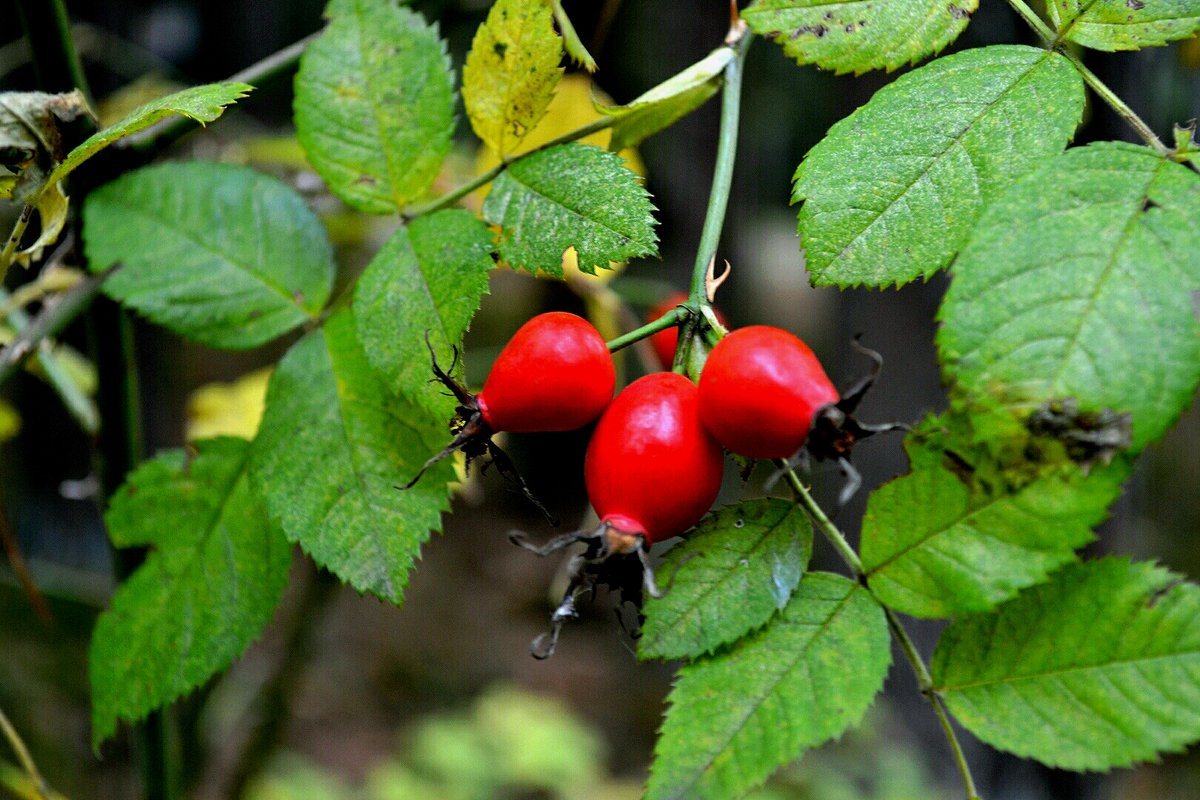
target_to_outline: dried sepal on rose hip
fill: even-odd
[[[701,519],[717,497],[725,461],[721,447],[700,422],[696,387],[688,378],[664,371],[641,377],[620,392],[600,419],[592,435],[585,458],[585,483],[590,502],[601,520],[597,528],[558,536],[542,547],[534,546],[517,533],[511,537],[515,543],[544,556],[574,543],[586,542],[586,550],[570,562],[570,582],[552,619],[551,630],[534,641],[531,650],[534,657],[545,658],[553,654],[563,622],[576,615],[575,600],[600,583],[620,591],[624,600],[640,605],[641,591],[659,595],[646,553],[652,544],[684,533]]]
[[[611,401],[615,385],[615,369],[604,339],[589,321],[567,312],[547,312],[531,318],[514,335],[499,353],[480,392],[473,395],[438,365],[431,346],[433,374],[459,402],[450,425],[455,437],[443,450],[428,460],[419,472],[404,488],[414,486],[426,469],[459,449],[470,460],[486,454],[503,475],[517,482],[525,494],[546,514],[544,507],[534,498],[506,455],[491,441],[494,433],[556,432],[577,429],[597,419]]]
[[[709,354],[699,381],[699,403],[701,420],[719,442],[732,453],[751,458],[792,459],[804,448],[814,459],[836,461],[848,479],[839,497],[839,506],[845,504],[861,485],[861,478],[848,459],[855,443],[878,432],[908,428],[902,423],[871,425],[858,422],[853,414],[878,375],[883,360],[880,355],[854,342],[856,348],[873,359],[874,369],[843,395],[839,395],[813,351],[800,339],[789,332],[772,326],[758,325],[736,329],[721,339]]]

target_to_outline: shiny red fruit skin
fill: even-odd
[[[679,326],[673,326],[653,334],[650,338],[650,343],[660,363],[664,369],[670,369],[673,363],[678,340]],[[648,312],[646,318],[647,323],[655,320],[674,309],[688,299],[688,294],[681,292],[677,292],[670,295]],[[722,324],[728,324],[724,314],[718,309],[714,309],[715,315]]]
[[[722,449],[699,421],[697,386],[679,374],[663,372],[647,375],[631,383],[617,396],[598,422],[585,456],[585,481],[590,501],[602,521],[626,533],[643,535],[648,545],[680,534],[697,523],[713,504],[720,487],[724,461]]]
[[[704,366],[698,388],[701,420],[716,439],[731,452],[751,458],[788,458],[804,444],[818,409],[839,401],[839,395],[812,350],[796,336],[779,328],[759,325],[736,329],[726,336],[712,349]]]
[[[483,419],[492,431],[529,432],[567,431],[581,427],[595,420],[612,400],[615,383],[615,368],[604,339],[587,320],[567,312],[547,312],[531,318],[514,335],[496,359],[482,389],[475,398]]]

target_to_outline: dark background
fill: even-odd
[[[556,565],[510,547],[504,534],[511,528],[541,530],[525,503],[492,475],[460,497],[443,533],[428,544],[400,610],[334,586],[297,558],[292,588],[267,635],[234,668],[179,707],[186,780],[196,797],[226,796],[248,733],[264,717],[279,721],[276,755],[256,752],[251,764],[277,769],[281,750],[350,785],[362,780],[380,760],[410,746],[414,721],[459,712],[489,687],[503,683],[557,696],[607,743],[607,788],[634,797],[649,761],[671,674],[670,666],[637,665],[603,598],[565,633],[559,654],[544,664],[528,658],[527,643],[545,626]],[[791,173],[831,124],[863,103],[893,75],[838,76],[793,64],[771,42],[756,41],[747,60],[741,142],[720,256],[736,268],[718,301],[734,325],[761,322],[785,326],[807,339],[842,386],[867,368],[847,344],[856,332],[886,356],[884,376],[861,410],[864,420],[915,420],[945,403],[931,339],[944,276],[895,291],[812,289],[806,281],[789,201]],[[91,447],[44,384],[22,375],[3,390],[23,414],[22,434],[0,447],[3,510],[54,614],[41,621],[6,566],[0,563],[0,705],[23,733],[52,784],[72,797],[136,797],[129,741],[120,738],[95,757],[89,747],[85,648],[91,624],[112,588],[110,556],[93,503],[63,497],[62,482],[86,479],[92,472]],[[320,1],[99,2],[68,2],[92,91],[99,99],[148,74],[186,84],[221,79],[320,28]],[[708,53],[724,36],[728,12],[721,2],[578,1],[565,6],[601,67],[596,83],[618,101],[626,101]],[[1153,558],[1190,576],[1200,575],[1197,553],[1200,416],[1194,407],[1159,445],[1150,448],[1093,550]],[[658,212],[661,260],[632,264],[612,285],[642,307],[670,286],[685,287],[708,196],[718,123],[715,101],[639,148]],[[1099,777],[1059,772],[998,754],[963,734],[968,756],[986,798],[1189,798],[1200,796],[1196,758],[1172,755],[1161,764]],[[182,444],[186,399],[194,387],[275,361],[287,342],[250,353],[214,353],[140,323],[136,329],[148,453]],[[1086,54],[1087,63],[1163,137],[1200,108],[1200,41],[1131,54]],[[898,654],[870,741],[845,744],[870,766],[898,753],[950,798],[960,794],[946,744]],[[586,508],[578,467],[587,434],[511,437],[507,446],[537,492],[568,525],[583,521]],[[472,377],[485,375],[487,358],[524,317],[540,308],[582,308],[565,287],[500,273],[468,341]],[[179,143],[180,156],[226,157],[240,138],[288,132],[290,81],[260,89],[214,126]],[[412,2],[412,6],[440,24],[458,71],[487,1]],[[0,4],[0,90],[37,88],[12,3]],[[952,49],[1035,40],[1029,29],[1002,3],[988,2]],[[906,469],[898,436],[865,443],[855,454],[869,488]],[[1132,131],[1106,106],[1090,105],[1076,142],[1133,138]],[[840,763],[826,751],[791,772],[775,797],[828,797],[802,780],[808,764]],[[265,711],[254,694],[270,674],[284,674],[282,705]],[[378,244],[369,238],[340,249],[343,264],[360,263]],[[838,518],[854,539],[866,490]],[[919,646],[928,655],[941,626],[912,623]],[[839,570],[835,555],[818,541],[814,566]],[[816,474],[818,497],[836,493],[836,475]],[[468,159],[475,143],[460,112],[460,144]],[[886,788],[858,784],[863,797],[885,797]],[[65,338],[86,349],[86,330],[71,329]],[[15,210],[0,206],[5,231]],[[544,796],[514,790],[500,796]]]

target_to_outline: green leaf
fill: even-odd
[[[88,662],[92,692],[93,746],[97,747],[115,732],[118,721],[135,722],[197,687],[238,658],[269,621],[287,583],[292,550],[281,533],[271,525],[258,498],[250,491],[247,475],[249,443],[239,439],[221,438],[197,443],[198,452],[193,457],[180,450],[167,452],[137,468],[114,497],[105,518],[113,543],[120,547],[140,545],[154,548],[142,565],[115,593],[110,609],[100,616],[93,632]]]
[[[1194,0],[1058,0],[1047,4],[1046,8],[1060,38],[1094,49],[1105,51],[1134,50],[1144,47],[1163,45],[1171,41],[1188,38],[1200,31],[1200,5]]]
[[[1200,588],[1163,568],[1112,558],[1065,567],[1051,582],[1027,591],[989,615],[965,618],[946,630],[930,664],[935,687],[957,719],[976,736],[995,747],[1051,766],[1077,770],[1105,770],[1177,751],[1200,738]]]
[[[937,341],[945,369],[961,391],[997,398],[1016,414],[1026,414],[1041,402],[1074,397],[1084,411],[1107,409],[1132,413],[1132,441],[1135,449],[1159,437],[1190,403],[1200,378],[1200,327],[1189,292],[1200,286],[1200,215],[1200,176],[1144,148],[1118,143],[1098,143],[1050,158],[1008,188],[984,213],[954,266],[953,279],[939,315],[942,322]]]
[[[1059,53],[1025,46],[995,45],[943,57],[907,74],[878,91],[868,103],[832,127],[826,137],[811,150],[796,171],[793,202],[805,201],[799,215],[799,229],[814,284],[883,286],[908,282],[946,267],[967,238],[983,206],[1039,158],[1063,151],[1085,108],[1083,84],[1075,68]]]
[[[212,163],[192,162],[163,164],[131,172],[89,195],[84,210],[86,250],[92,271],[100,271],[119,261],[123,266],[105,282],[103,291],[177,333],[214,347],[243,348],[257,346],[315,318],[330,295],[334,271],[331,248],[322,225],[294,190],[277,180],[247,168]]]
[[[454,83],[448,55],[435,27],[427,25],[419,15],[391,0],[331,0],[325,14],[331,21],[322,35],[306,49],[296,79],[294,111],[298,139],[315,169],[339,198],[360,211],[384,214],[396,212],[428,190],[450,148],[454,125]]]
[[[299,543],[316,561],[359,590],[398,604],[408,575],[429,532],[440,527],[440,514],[448,508],[447,482],[452,474],[448,462],[435,466],[409,491],[396,488],[416,475],[424,461],[444,445],[446,416],[437,417],[400,397],[393,396],[371,368],[355,336],[355,322],[349,309],[332,315],[323,327],[296,343],[279,364],[270,381],[263,419],[256,439],[251,474],[256,488],[265,499],[271,516],[281,524],[289,540]]]
[[[812,555],[812,528],[807,516],[795,503],[777,499],[758,499],[724,507],[705,519],[684,543],[670,550],[658,572],[669,577],[671,589],[660,598],[647,601],[646,620],[638,645],[640,657],[667,659],[696,657],[728,643],[763,625],[788,603]]]
[[[779,766],[796,758],[806,749],[838,736],[862,717],[883,683],[891,659],[888,629],[882,609],[862,587],[839,575],[807,572],[789,604],[770,624],[734,648],[683,667],[669,698],[671,704],[662,727],[646,795],[647,799],[682,798],[693,800],[736,797],[763,781]]]
[[[502,227],[499,243],[500,257],[511,266],[560,277],[563,251],[574,246],[581,271],[594,275],[596,267],[657,253],[652,204],[640,181],[616,154],[589,145],[565,144],[537,152],[513,163],[495,180],[482,208],[485,220]]]
[[[1052,571],[1075,559],[1074,550],[1092,540],[1091,528],[1102,521],[1129,470],[1122,461],[1084,476],[1073,466],[1049,470],[1017,487],[1000,486],[979,477],[958,453],[945,450],[938,443],[908,440],[911,472],[872,492],[863,522],[861,554],[870,587],[882,603],[916,617],[945,617],[991,609],[1027,586],[1044,581]]]
[[[471,125],[481,140],[501,158],[511,154],[543,116],[563,71],[559,66],[563,52],[563,42],[554,30],[551,6],[549,0],[497,0],[475,36],[463,70],[463,100]]]
[[[814,64],[839,74],[851,71],[857,74],[874,69],[892,70],[936,53],[953,41],[964,30],[979,0],[888,0],[880,3],[873,0],[757,0],[740,13],[755,33],[773,39],[799,64]]]
[[[562,34],[564,47],[570,58],[589,73],[594,73],[599,67],[582,42],[568,16],[563,8],[560,0],[553,0],[552,4],[554,17]]]
[[[255,89],[252,85],[236,82],[225,82],[195,86],[151,101],[139,107],[117,123],[94,134],[72,150],[50,175],[48,185],[59,181],[85,161],[109,145],[149,127],[159,121],[173,115],[185,116],[201,124],[212,122],[221,116],[225,109]]]
[[[723,46],[712,51],[708,56],[626,104],[619,106],[596,105],[599,112],[617,117],[612,127],[609,149],[615,153],[636,145],[646,138],[666,128],[707,101],[720,87],[724,69],[735,56],[734,48]]]
[[[359,280],[354,298],[358,337],[372,365],[389,380],[395,390],[428,406],[430,397],[437,397],[437,407],[445,407],[439,392],[430,387],[430,357],[424,337],[445,360],[450,358],[451,347],[458,347],[488,287],[488,275],[494,264],[492,257],[492,236],[486,225],[467,210],[444,210],[400,227],[377,254]]]

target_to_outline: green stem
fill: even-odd
[[[59,297],[57,302],[45,308],[31,320],[21,320],[14,314],[11,318],[19,333],[0,353],[0,385],[4,384],[24,363],[31,355],[41,352],[41,342],[58,333],[80,313],[87,308],[103,283],[118,267],[114,266],[104,272],[89,276],[78,283]]]
[[[0,351],[0,386],[20,365],[7,366],[9,353],[21,353],[22,357],[33,356],[48,382],[60,396],[68,410],[86,433],[93,435],[98,431],[99,425],[98,413],[90,397],[79,387],[53,349],[41,346],[45,339],[44,335],[34,341],[32,337],[21,336],[29,327],[32,321],[20,307],[11,309],[4,318],[19,337]],[[0,302],[7,304],[10,300],[8,293],[0,287]],[[52,306],[43,313],[49,315],[56,306]]]
[[[110,498],[122,484],[129,471],[142,460],[144,448],[141,433],[140,393],[134,352],[132,324],[127,313],[114,301],[101,297],[90,308],[88,314],[99,380],[98,401],[103,426],[99,440],[97,469],[104,499]],[[169,800],[174,797],[173,782],[176,771],[174,752],[170,744],[172,718],[169,707],[152,712],[131,729],[134,757],[141,779],[144,800]],[[145,548],[110,549],[117,583],[125,583],[142,563],[146,554]]]
[[[949,715],[943,704],[941,697],[935,693],[930,693],[927,697],[942,728],[946,739],[951,747],[956,766],[964,783],[964,787],[967,794],[967,800],[983,800],[974,782],[967,760],[951,723]]]
[[[706,284],[708,266],[715,256],[722,230],[732,184],[732,178],[737,149],[742,81],[745,57],[752,37],[742,22],[736,21],[729,35],[737,55],[725,66],[719,134],[712,186],[692,273],[690,299],[704,305],[709,303]]]
[[[1084,65],[1080,57],[1066,48],[1062,48],[1058,51],[1072,64],[1092,90],[1132,127],[1147,144],[1162,156],[1167,157],[1171,156],[1171,151],[1158,137],[1146,122],[1141,119],[1125,102]]]
[[[1164,157],[1170,156],[1171,150],[1167,148],[1149,126],[1117,95],[1083,64],[1082,59],[1067,47],[1060,34],[1056,32],[1022,0],[1008,0],[1009,4],[1034,30],[1044,41],[1047,47],[1055,50],[1070,62],[1093,91],[1132,127],[1146,143]]]
[[[615,352],[653,334],[676,325],[683,319],[686,313],[678,307],[676,307],[655,320],[608,342],[607,346],[610,352]]]
[[[310,574],[302,595],[286,625],[285,641],[281,655],[260,693],[262,712],[248,742],[238,757],[222,796],[241,799],[246,788],[264,768],[278,744],[289,717],[289,699],[295,696],[297,688],[304,676],[316,635],[320,628],[315,622],[341,585],[333,575],[324,570],[317,570]]]
[[[950,745],[957,768],[962,778],[967,794],[967,800],[981,800],[963,751],[941,699],[932,689],[933,684],[931,676],[914,644],[894,611],[884,605],[887,622],[902,651],[912,667],[921,693],[929,702]]]
[[[981,800],[963,750],[939,696],[932,689],[932,678],[922,657],[895,612],[877,599],[883,609],[890,629],[917,680],[920,692],[929,702],[941,726],[952,751],[956,766],[964,783],[968,800]],[[870,593],[874,596],[865,580],[865,573],[861,560],[843,534],[816,503],[793,470],[789,469],[784,461],[777,460],[775,465],[785,470],[785,478],[795,494],[797,501],[813,519],[816,526],[837,551],[851,571],[855,579]]]
[[[708,281],[709,265],[713,261],[722,231],[730,194],[738,141],[742,82],[745,57],[752,37],[746,24],[735,15],[726,38],[726,45],[733,48],[735,55],[725,67],[723,74],[722,98],[717,147],[712,184],[691,277],[688,306],[693,312],[681,320],[672,371],[697,378],[702,367],[702,354],[693,354],[708,321],[716,321],[710,305]],[[723,329],[707,327],[718,336]]]
[[[39,798],[43,800],[62,797],[58,793],[51,789],[41,774],[26,745],[1,708],[0,710],[0,730],[10,745]]]
[[[424,204],[407,209],[403,216],[408,220],[452,206],[461,199],[495,179],[500,173],[513,164],[536,153],[561,144],[572,142],[611,127],[616,123],[617,117],[606,115],[555,138],[531,150],[500,163],[448,193]]]
[[[777,460],[774,462],[778,468],[785,470],[784,477],[796,496],[797,501],[813,519],[817,527],[839,554],[852,572],[855,579],[860,580],[864,574],[863,566],[859,557],[840,530],[817,504],[794,471],[782,460]]]
[[[1009,4],[1027,24],[1029,24],[1048,46],[1056,42],[1057,36],[1054,30],[1028,5],[1022,0],[1008,0]]]
[[[26,38],[29,43],[34,67],[42,90],[53,93],[69,92],[79,88],[91,106],[92,102],[90,91],[72,35],[64,0],[17,0],[16,5]]]

